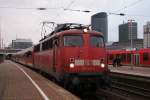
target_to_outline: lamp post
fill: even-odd
[[[132,29],[133,25],[132,27],[132,22],[136,20],[131,19],[127,20],[129,21],[129,31],[130,39],[131,43],[130,41],[131,51],[131,68],[133,71],[133,67],[132,64],[133,66],[132,61],[132,56],[133,44],[133,40],[132,33]]]
[[[149,34],[149,25],[147,24],[146,28],[147,40],[147,48],[149,48],[149,42],[148,44],[149,40],[148,42]]]

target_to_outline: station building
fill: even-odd
[[[123,49],[127,49],[131,50],[131,48],[134,49],[138,49],[143,48],[143,39],[138,39],[137,36],[137,22],[131,22],[133,23],[128,22],[126,23],[120,24],[119,27],[119,42],[114,42],[110,45],[107,45],[106,43],[107,49],[112,50]],[[131,40],[132,42],[132,47],[131,44]]]
[[[144,35],[144,42],[143,40],[144,48],[150,48],[150,22],[147,22],[147,24],[143,26],[144,33],[143,37]]]
[[[127,22],[127,23],[120,24],[119,27],[119,42],[124,42],[128,41],[132,39],[134,40],[137,39],[137,23],[135,22],[129,23],[131,22]]]
[[[19,39],[19,38],[15,40],[12,40],[12,48],[15,49],[23,49],[31,47],[33,44],[32,40],[30,39]]]

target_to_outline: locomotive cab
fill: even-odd
[[[108,77],[109,70],[108,70],[106,58],[106,51],[104,43],[104,38],[102,34],[102,33],[94,31],[86,30],[85,27],[80,24],[68,23],[66,24],[58,24],[54,31],[51,34],[40,40],[40,41],[41,42],[34,46],[33,57],[34,61],[33,64],[36,68],[48,73],[52,78],[54,80],[68,87],[68,85],[94,84],[93,86],[101,85],[99,84],[103,83],[107,83],[109,78]]]
[[[101,85],[101,83],[105,83],[108,82],[108,73],[109,72],[108,69],[106,58],[106,52],[103,35],[101,33],[93,31],[79,30],[67,30],[63,35],[63,43],[62,50],[61,50],[63,55],[62,56],[63,76],[63,80],[67,81],[67,83],[69,79],[72,84],[85,84],[89,83],[99,85]]]

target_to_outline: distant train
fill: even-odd
[[[0,54],[0,63],[2,63],[5,59],[5,54],[1,53]]]
[[[115,60],[115,57],[119,56],[121,59],[121,64],[125,65],[129,65],[133,64],[131,65],[141,66],[150,67],[150,48],[145,48],[147,49],[133,50],[132,51],[126,50],[112,50],[108,51],[108,63],[110,64],[114,63],[112,62],[114,58]]]
[[[85,29],[81,24],[65,23],[67,24],[61,24],[57,29],[44,39],[41,40],[38,44],[33,47],[24,50],[17,53],[13,55],[12,59],[17,62],[30,66],[43,71],[50,74],[52,78],[52,80],[54,80],[66,87],[73,85],[87,86],[91,85],[96,87],[102,87],[102,85],[108,85],[110,80],[109,77],[109,71],[107,61],[107,54],[104,41],[104,37],[103,37],[102,33]]]

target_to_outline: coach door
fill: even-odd
[[[58,38],[54,38],[53,43],[53,69],[52,67],[53,72],[56,72],[57,61],[57,57],[58,47],[59,43],[58,42]]]
[[[139,65],[139,54],[134,54],[134,65]]]

